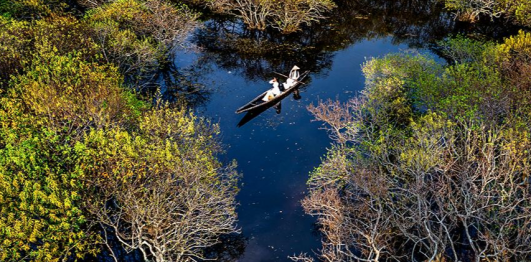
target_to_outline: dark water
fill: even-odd
[[[382,56],[392,52],[414,50],[425,53],[434,53],[431,47],[435,41],[455,33],[498,35],[504,30],[496,27],[473,27],[455,22],[449,14],[442,12],[439,6],[431,2],[405,1],[350,1],[341,4],[327,22],[314,26],[294,35],[286,36],[270,32],[255,32],[245,30],[238,21],[215,19],[206,23],[204,28],[199,30],[192,41],[201,49],[195,52],[180,52],[176,54],[175,63],[179,68],[191,67],[196,68],[200,75],[198,81],[213,89],[198,111],[220,124],[222,141],[227,147],[224,161],[237,160],[239,172],[243,174],[238,201],[239,226],[247,240],[245,251],[238,261],[288,261],[288,256],[303,252],[311,254],[320,247],[320,238],[314,224],[317,220],[303,213],[300,202],[305,195],[306,183],[310,172],[317,167],[331,142],[325,131],[320,129],[321,123],[315,122],[305,107],[320,100],[335,99],[345,101],[355,96],[363,89],[364,83],[361,66],[368,58]],[[302,99],[296,100],[291,96],[283,100],[281,113],[277,114],[274,109],[269,109],[242,127],[236,127],[243,115],[234,114],[235,110],[269,88],[268,80],[274,76],[273,71],[287,73],[295,63],[304,70],[312,70],[308,84],[301,91]]]
[[[292,96],[283,100],[281,113],[277,114],[272,107],[239,129],[237,124],[243,116],[233,113],[237,108],[251,100],[258,94],[269,88],[269,84],[259,81],[247,80],[239,74],[215,67],[212,73],[204,76],[206,81],[215,80],[218,89],[211,97],[203,113],[220,124],[223,143],[228,146],[225,160],[236,159],[238,163],[238,170],[243,174],[241,191],[238,197],[240,204],[238,211],[242,232],[249,240],[244,256],[240,261],[287,261],[287,256],[305,252],[311,252],[319,247],[320,241],[314,230],[315,219],[304,214],[299,201],[304,197],[308,175],[320,163],[320,159],[326,152],[326,147],[331,144],[325,131],[319,129],[320,123],[311,121],[313,118],[306,109],[309,104],[316,103],[321,99],[350,99],[363,88],[364,79],[361,73],[361,64],[365,61],[365,57],[378,56],[408,47],[404,45],[393,45],[388,38],[364,41],[336,53],[332,59],[333,65],[326,74],[314,76],[310,84],[301,91],[302,99],[295,101]],[[187,63],[186,59],[192,60],[194,55],[190,55],[177,62]],[[298,64],[302,68],[306,68],[305,64]]]

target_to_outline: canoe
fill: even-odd
[[[306,72],[302,73],[296,83],[291,87],[283,91],[279,95],[275,96],[272,100],[267,101],[267,102],[262,100],[262,98],[266,95],[267,91],[264,92],[251,101],[245,105],[236,110],[236,113],[241,113],[245,112],[264,107],[266,107],[274,105],[290,94],[291,92],[300,86],[302,81],[308,76],[309,72],[310,71],[304,71]]]

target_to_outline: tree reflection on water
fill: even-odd
[[[194,36],[192,41],[202,50],[200,60],[204,63],[214,63],[224,69],[239,73],[249,80],[266,80],[271,77],[273,71],[286,72],[295,64],[311,70],[313,74],[326,74],[331,67],[334,52],[344,49],[360,41],[384,38],[390,38],[393,44],[405,44],[414,48],[431,48],[435,42],[451,35],[460,34],[485,35],[490,38],[507,35],[507,28],[503,25],[488,22],[474,24],[462,23],[454,20],[453,15],[445,11],[439,1],[403,0],[396,1],[380,0],[368,0],[352,1],[342,0],[336,1],[338,6],[326,20],[293,34],[284,35],[274,30],[259,31],[246,29],[240,21],[226,17],[211,19]]]

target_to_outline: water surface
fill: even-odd
[[[311,253],[320,247],[320,239],[314,227],[315,219],[304,214],[300,202],[304,195],[309,174],[319,163],[331,141],[325,131],[320,129],[321,123],[311,122],[313,118],[305,108],[310,104],[315,104],[320,100],[333,99],[348,100],[362,90],[364,81],[361,71],[361,66],[368,57],[381,56],[387,53],[407,49],[407,45],[393,45],[389,38],[375,40],[367,40],[335,53],[332,59],[332,67],[324,73],[311,75],[312,79],[306,87],[301,90],[301,100],[294,100],[293,95],[283,100],[280,115],[272,107],[240,128],[236,126],[244,114],[234,114],[237,108],[251,100],[258,94],[269,88],[269,84],[261,80],[248,80],[240,74],[212,65],[211,72],[203,76],[202,82],[216,84],[216,88],[205,108],[200,109],[204,115],[219,123],[222,135],[222,141],[226,146],[225,162],[235,158],[238,163],[238,171],[242,173],[241,188],[238,198],[240,205],[238,209],[239,225],[248,241],[246,251],[239,261],[288,261],[288,256],[304,252]],[[197,54],[179,55],[178,63],[188,63],[196,58]],[[303,64],[297,65],[304,69],[311,66]]]
[[[247,240],[245,251],[238,261],[250,262],[271,261],[289,261],[288,256],[303,253],[314,254],[320,247],[320,238],[315,227],[316,219],[304,214],[300,202],[305,195],[306,183],[310,172],[319,165],[331,141],[319,122],[314,122],[306,107],[321,100],[334,99],[345,101],[357,95],[364,88],[364,79],[361,70],[362,64],[371,57],[379,57],[392,52],[411,50],[428,53],[433,43],[451,34],[476,32],[483,30],[495,36],[501,30],[494,28],[470,28],[455,22],[449,14],[442,12],[435,2],[426,2],[420,6],[418,1],[379,1],[359,2],[345,1],[326,22],[307,28],[300,33],[287,36],[269,32],[247,31],[238,21],[219,19],[210,20],[195,35],[193,41],[199,48],[196,52],[176,53],[175,64],[180,68],[191,66],[200,67],[201,77],[197,80],[212,88],[211,96],[198,111],[220,125],[222,143],[227,146],[223,161],[237,160],[239,172],[243,174],[238,201],[239,226]],[[291,96],[283,100],[280,115],[271,108],[241,127],[236,126],[243,116],[234,113],[237,108],[245,104],[270,87],[267,81],[275,76],[274,70],[286,74],[295,63],[304,70],[311,70],[310,78],[300,94],[302,98],[297,101]]]

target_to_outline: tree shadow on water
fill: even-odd
[[[242,234],[238,234],[237,233],[220,236],[220,243],[206,249],[205,254],[206,261],[211,261],[213,260],[221,262],[227,262],[236,261],[241,258],[245,251],[247,244],[247,240]]]
[[[412,48],[432,48],[438,41],[457,34],[480,34],[489,37],[502,37],[507,30],[505,25],[488,21],[471,24],[457,21],[453,14],[444,9],[444,4],[435,0],[399,0],[395,1],[381,0],[336,0],[337,7],[322,22],[303,27],[299,32],[287,35],[272,29],[261,31],[247,29],[241,21],[230,17],[212,17],[190,40],[201,49],[200,56],[201,64],[212,63],[223,69],[238,73],[248,80],[255,81],[268,79],[273,71],[288,72],[294,64],[311,71],[314,76],[325,74],[330,70],[336,52],[362,41],[380,39],[389,39],[395,45],[404,44]]]

